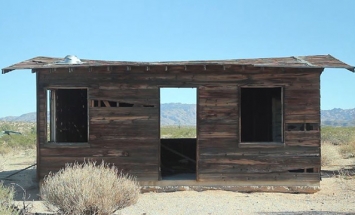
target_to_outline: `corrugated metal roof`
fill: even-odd
[[[2,69],[2,74],[19,69],[30,69],[53,68],[62,68],[83,67],[106,66],[148,66],[159,65],[163,66],[176,65],[249,65],[257,67],[274,67],[297,68],[345,68],[355,73],[355,67],[349,65],[337,59],[330,55],[314,55],[312,56],[298,56],[274,58],[239,59],[225,60],[215,60],[193,61],[176,61],[154,62],[141,62],[119,61],[109,61],[95,60],[81,59],[82,64],[56,64],[56,62],[63,62],[64,58],[40,57],[36,57],[13,65]]]

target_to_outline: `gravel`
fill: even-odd
[[[241,214],[268,214],[272,215],[293,214],[355,214],[355,191],[348,190],[349,187],[355,187],[354,180],[350,181],[345,185],[338,182],[336,178],[328,178],[323,180],[321,185],[322,190],[314,194],[294,194],[272,193],[242,193],[226,191],[205,191],[201,192],[191,191],[184,191],[168,193],[149,193],[141,194],[137,204],[121,210],[116,214],[129,215],[154,215],[195,214],[218,215]]]

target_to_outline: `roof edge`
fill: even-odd
[[[81,59],[83,63],[81,64],[63,64],[65,63],[58,64],[55,62],[61,62],[65,58],[57,58],[40,56],[11,65],[2,69],[2,74],[10,72],[14,70],[27,69],[36,70],[34,69],[54,68],[65,68],[86,67],[109,66],[170,66],[185,65],[185,66],[194,65],[245,65],[257,67],[273,67],[296,68],[344,68],[352,72],[355,72],[355,67],[347,64],[328,54],[328,55],[293,56],[291,57],[264,58],[244,59],[220,60],[180,61],[141,62],[127,61],[111,61],[95,60]]]

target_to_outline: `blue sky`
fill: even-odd
[[[318,54],[330,54],[351,65],[355,65],[355,18],[354,13],[355,1],[349,0],[314,0],[292,1],[281,0],[263,1],[243,1],[233,0],[209,1],[205,0],[153,1],[121,1],[117,0],[95,1],[73,1],[67,0],[55,1],[35,0],[0,1],[0,53],[0,68],[37,56],[63,57],[71,53],[85,59],[144,61],[228,59],[309,55]],[[0,110],[0,117],[25,113],[35,111],[35,75],[28,70],[19,70],[0,76],[1,103]],[[321,76],[321,109],[344,108],[355,108],[355,74],[343,69],[326,69]],[[167,102],[176,96],[168,95],[162,99]],[[185,93],[186,103],[193,101],[188,99],[190,93]]]

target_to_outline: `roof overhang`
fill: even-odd
[[[11,66],[2,69],[2,73],[4,74],[14,70],[25,69],[31,69],[35,71],[37,69],[43,69],[66,68],[85,67],[108,66],[154,66],[197,65],[247,65],[257,67],[271,67],[294,68],[345,68],[355,73],[355,67],[347,64],[337,59],[330,55],[313,55],[311,56],[298,56],[274,58],[266,58],[244,59],[220,60],[188,61],[175,61],[153,62],[144,62],[122,61],[109,61],[95,60],[81,59],[81,64],[65,64],[65,58],[41,57],[37,57],[17,63]]]

